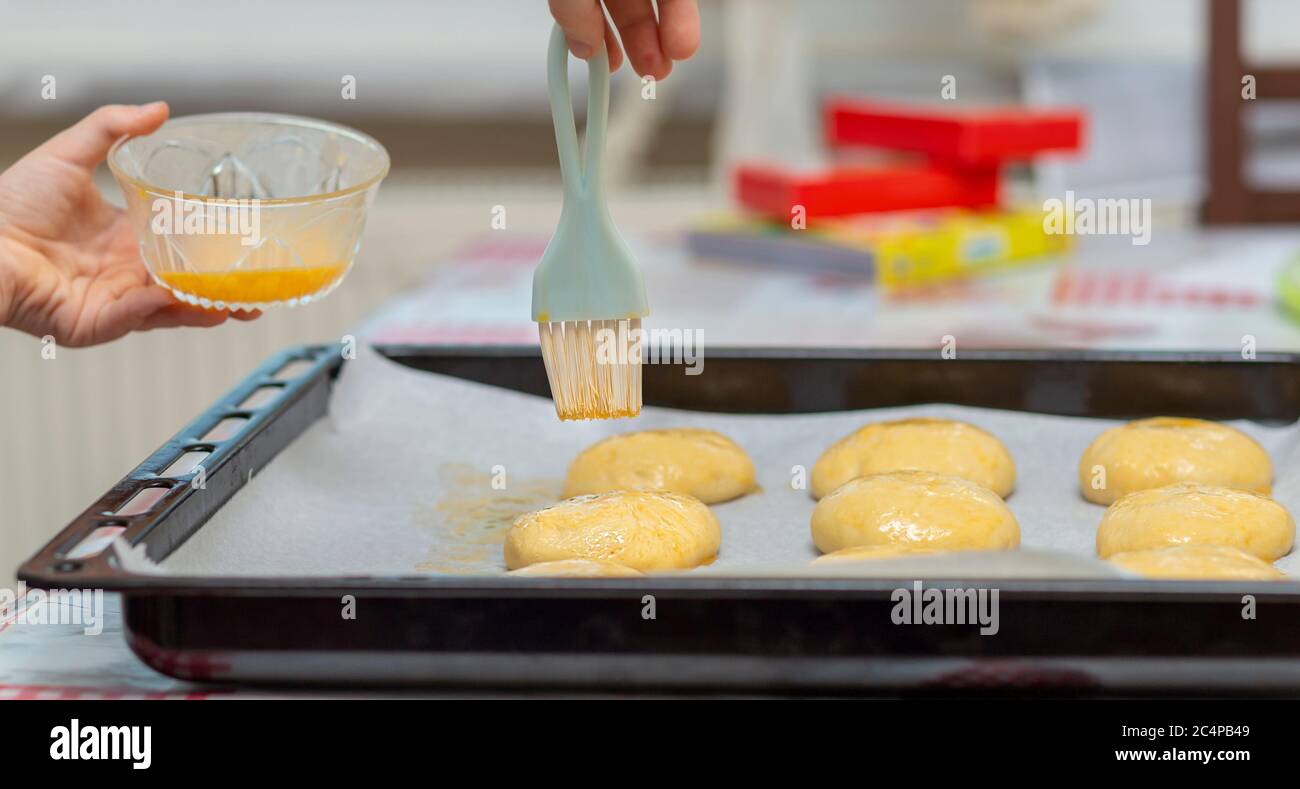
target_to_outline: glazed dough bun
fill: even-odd
[[[1011,549],[1019,545],[1019,527],[1014,517],[1001,498],[987,488],[962,478],[923,471],[899,471],[864,477],[846,483],[817,503],[812,518],[812,537],[819,550],[828,553],[859,546],[899,545],[936,551],[989,550]]]
[[[1271,564],[1239,549],[1221,545],[1180,545],[1171,547],[1115,554],[1109,558],[1110,562],[1132,572],[1153,579],[1222,580],[1276,580],[1286,576]]]
[[[1269,497],[1247,491],[1193,484],[1179,484],[1129,494],[1106,509],[1098,530],[1096,544],[1098,557],[1106,558],[1116,554],[1182,545],[1221,545],[1237,548],[1265,560],[1272,561],[1288,553],[1294,541],[1295,526],[1291,516],[1283,507]]]
[[[1095,503],[1110,504],[1132,492],[1184,482],[1212,485],[1264,493],[1270,493],[1273,471],[1268,454],[1257,442],[1238,430],[1218,423],[1195,419],[1157,417],[1135,421],[1103,431],[1082,454],[1078,469],[1079,484],[1085,498]],[[1096,472],[1097,466],[1104,470],[1104,476]]]
[[[515,576],[554,577],[576,578],[583,577],[636,577],[644,575],[633,569],[611,561],[588,559],[568,559],[531,564],[516,570],[512,570],[507,574]]]
[[[820,499],[852,479],[891,471],[918,470],[961,477],[980,484],[1003,498],[1013,490],[1016,477],[1015,464],[1008,450],[995,436],[972,424],[944,419],[917,418],[869,424],[837,442],[825,451],[812,468],[811,491],[814,498]]]
[[[706,505],[691,497],[667,492],[617,491],[576,497],[519,517],[507,533],[504,550],[507,567],[512,570],[538,563],[572,559],[590,559],[616,563],[640,571],[687,569],[712,561],[719,549],[721,537],[719,522]]]
[[[743,449],[730,439],[714,430],[684,428],[635,432],[612,436],[589,447],[577,456],[568,468],[563,495],[567,497],[618,490],[662,490],[692,496],[707,504],[717,503],[740,497],[754,488],[755,470],[752,462]]]
[[[936,553],[934,550],[907,544],[895,543],[885,544],[858,546],[846,548],[822,555],[811,563],[818,565],[845,562],[866,561]]]

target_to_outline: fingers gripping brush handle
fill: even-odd
[[[568,80],[568,47],[558,25],[551,35],[548,57],[548,87],[564,188],[563,206],[558,226],[534,273],[532,310],[558,415],[562,419],[612,418],[637,415],[641,406],[641,320],[648,312],[641,273],[608,212],[601,173],[608,113],[609,78],[607,55],[603,50],[588,62],[589,86],[585,150],[580,152]]]

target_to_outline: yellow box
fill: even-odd
[[[1041,210],[1027,208],[982,212],[955,210],[917,214],[826,220],[817,223],[815,232],[826,240],[870,250],[874,256],[874,268],[877,284],[885,288],[907,287],[966,277],[1010,268],[1030,262],[1035,258],[1066,252],[1071,246],[1071,236],[1045,232]]]

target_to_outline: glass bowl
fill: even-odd
[[[218,309],[261,309],[278,305],[298,305],[321,298],[339,284],[355,260],[369,207],[391,164],[386,150],[373,138],[349,128],[317,120],[277,114],[223,113],[183,117],[169,121],[151,135],[120,139],[109,151],[108,164],[124,195],[127,212],[140,243],[140,252],[154,280],[187,303]]]

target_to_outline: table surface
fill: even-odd
[[[1239,351],[1248,338],[1258,352],[1300,351],[1300,327],[1276,305],[1275,281],[1279,269],[1300,250],[1300,231],[1254,230],[1164,234],[1147,247],[1135,247],[1122,238],[1087,238],[1069,259],[897,298],[885,298],[865,281],[800,272],[692,262],[682,251],[679,237],[669,235],[629,239],[643,264],[654,309],[653,326],[696,329],[711,345],[790,346],[939,347],[947,334],[961,347],[1029,347]],[[536,329],[517,305],[526,304],[532,267],[546,241],[546,236],[500,238],[489,233],[468,244],[446,265],[437,266],[424,286],[381,309],[360,331],[372,341],[435,343],[533,343]],[[188,684],[154,673],[132,655],[123,638],[119,596],[105,594],[102,632],[88,636],[81,625],[26,623],[14,611],[0,612],[0,698],[204,698],[278,695],[259,690],[246,692]],[[718,294],[726,294],[727,310],[717,311]]]

